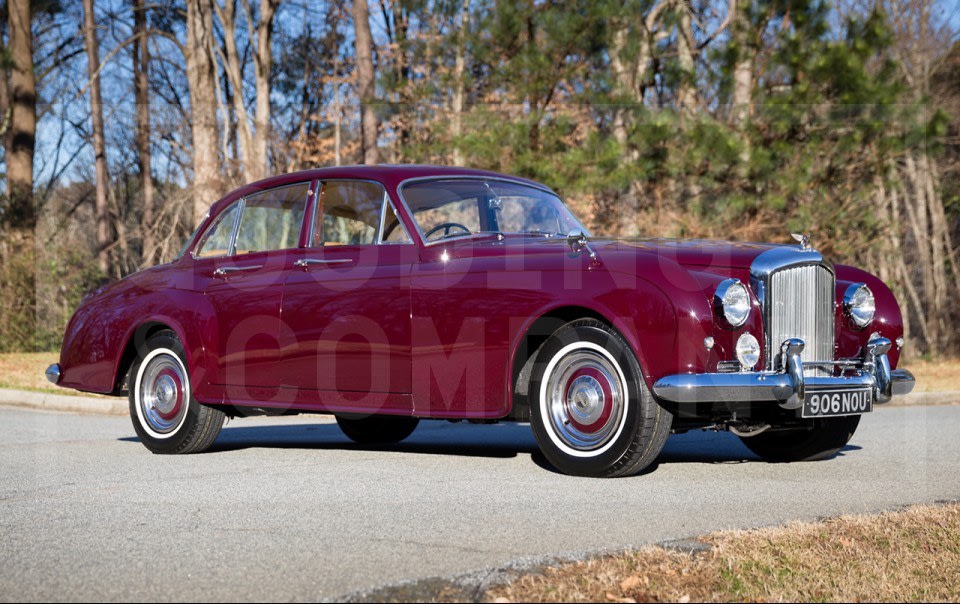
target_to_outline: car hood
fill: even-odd
[[[712,240],[644,239],[627,240],[623,239],[601,239],[592,239],[590,243],[601,257],[607,253],[646,253],[667,258],[683,266],[703,268],[729,269],[749,269],[754,260],[762,253],[777,247],[799,247],[785,245],[758,243],[747,243]]]
[[[651,238],[643,239],[590,238],[589,245],[602,261],[614,261],[619,258],[624,260],[628,257],[649,256],[664,258],[693,270],[714,269],[720,271],[729,270],[748,270],[755,259],[764,252],[777,247],[799,249],[798,245],[786,245],[759,243],[746,243],[712,240]],[[507,236],[506,241],[490,240],[462,240],[459,244],[480,249],[506,246],[514,253],[554,253],[560,249],[570,251],[566,238],[556,237],[551,238]]]

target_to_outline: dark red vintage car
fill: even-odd
[[[902,342],[902,318],[894,296],[878,278],[859,269],[830,263],[804,241],[797,245],[658,240],[620,241],[591,238],[554,192],[539,183],[483,171],[429,166],[377,166],[321,169],[274,177],[242,188],[217,201],[176,260],[129,276],[95,293],[80,306],[67,327],[59,363],[48,370],[50,381],[76,390],[128,396],[133,424],[145,447],[157,453],[190,453],[211,447],[226,417],[260,414],[332,413],[348,437],[360,443],[394,443],[410,435],[420,419],[504,420],[530,422],[543,453],[560,471],[589,476],[635,475],[655,460],[670,433],[706,427],[731,431],[763,459],[784,461],[823,459],[836,453],[851,438],[862,414],[913,388],[913,375],[896,367]]]

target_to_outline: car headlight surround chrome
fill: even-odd
[[[751,306],[750,295],[746,286],[737,279],[731,278],[723,281],[718,285],[713,300],[714,312],[720,321],[733,329],[743,326],[750,314]]]
[[[846,288],[843,299],[843,305],[845,313],[856,328],[861,329],[869,325],[874,319],[876,308],[875,298],[869,287],[864,283],[853,283]]]
[[[744,369],[751,369],[755,367],[759,361],[761,351],[759,342],[756,337],[747,332],[738,337],[735,352],[738,361]]]

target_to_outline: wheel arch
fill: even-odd
[[[537,352],[543,344],[554,332],[565,324],[578,319],[594,319],[619,332],[613,321],[597,310],[583,306],[567,305],[554,308],[540,315],[527,326],[512,347],[509,367],[507,400],[510,406],[508,418],[518,421],[528,421],[530,416],[530,404],[527,394],[530,379]]]
[[[186,356],[188,371],[192,366],[190,355],[190,349],[185,339],[183,327],[168,317],[155,317],[141,322],[130,329],[124,341],[122,352],[119,356],[114,373],[114,391],[110,394],[119,395],[124,394],[128,387],[128,375],[139,350],[149,338],[161,331],[172,331],[183,345]]]

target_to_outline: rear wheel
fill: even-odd
[[[809,420],[808,426],[800,428],[767,432],[751,437],[741,437],[742,442],[753,452],[765,460],[772,462],[817,461],[832,457],[849,442],[856,430],[860,420],[860,415]]]
[[[360,444],[390,444],[399,442],[411,435],[419,423],[419,419],[414,417],[381,415],[359,416],[339,415],[335,417],[340,428],[347,437]]]
[[[152,452],[163,454],[194,453],[203,451],[211,446],[221,430],[226,416],[220,411],[200,404],[192,395],[183,346],[172,331],[164,330],[150,337],[139,352],[130,372],[129,397],[130,413],[133,425],[142,443]]]
[[[672,415],[654,400],[643,379],[638,361],[623,337],[601,321],[582,319],[567,324],[555,332],[539,350],[530,383],[531,422],[535,436],[542,452],[557,469],[568,474],[596,477],[626,476],[638,473],[651,464],[659,454],[670,432]]]

